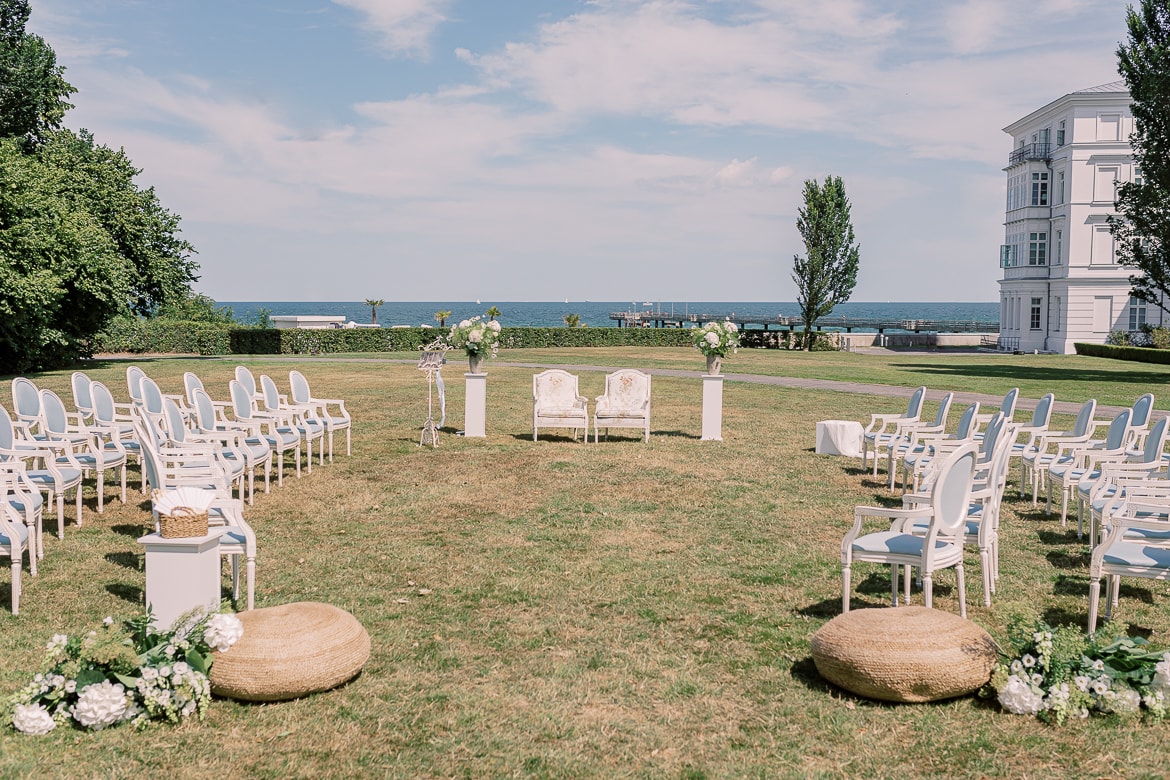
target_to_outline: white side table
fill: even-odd
[[[819,454],[841,455],[851,457],[862,457],[862,439],[864,430],[861,424],[855,421],[827,420],[816,423],[816,433],[815,452]]]
[[[703,384],[702,440],[722,441],[721,431],[722,413],[723,375],[702,374]]]
[[[487,373],[466,373],[464,436],[469,438],[476,437],[486,437],[486,389]]]
[[[139,538],[138,542],[145,547],[145,602],[152,612],[153,625],[160,630],[168,629],[178,617],[198,607],[217,609],[221,601],[220,537],[226,528],[212,528],[207,536],[184,538],[164,538],[157,532]]]

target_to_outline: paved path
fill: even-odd
[[[843,392],[908,399],[914,388],[832,380],[731,373],[724,373],[726,381],[768,385],[796,389]],[[325,361],[371,363],[414,364],[412,360],[385,358],[336,358],[325,355],[314,356],[282,355],[265,356],[257,355],[254,359],[271,359],[283,362],[321,362]],[[491,364],[503,367],[536,369],[565,368],[576,371],[611,372],[617,370],[622,366],[513,362],[495,361]],[[977,401],[983,406],[997,409],[1003,397],[979,393],[955,392],[954,403],[964,406]],[[652,375],[697,378],[701,371],[653,368],[645,370]],[[1076,415],[1082,404],[1057,400],[1053,410],[1058,413]],[[1110,418],[1127,407],[1097,406],[1097,418]],[[105,360],[136,360],[163,358],[175,356],[100,356]],[[1020,397],[1017,407],[1024,410],[1034,409],[1038,399]],[[938,401],[945,395],[945,391],[927,390],[927,400]],[[203,359],[239,362],[241,355],[207,357]],[[1154,410],[1152,417],[1158,420],[1168,412]]]

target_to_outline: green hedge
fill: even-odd
[[[231,354],[230,335],[234,326],[196,322],[164,320],[117,319],[105,331],[90,341],[92,353],[193,353],[201,355],[220,355]]]
[[[1075,350],[1078,355],[1109,358],[1113,359],[1158,364],[1170,364],[1170,350],[1164,350],[1145,347],[1123,346],[1101,344],[1075,343]]]

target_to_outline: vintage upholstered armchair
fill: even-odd
[[[604,395],[597,397],[594,418],[595,443],[599,439],[599,428],[606,428],[607,432],[612,427],[642,428],[644,432],[644,441],[648,442],[650,430],[650,405],[651,375],[634,369],[622,369],[607,375]]]
[[[560,369],[549,369],[533,376],[533,440],[537,441],[538,431],[540,427],[572,428],[575,441],[578,428],[584,432],[584,440],[587,441],[589,427],[586,397],[580,395],[578,388],[578,377]]]

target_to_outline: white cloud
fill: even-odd
[[[428,54],[432,35],[443,22],[447,21],[446,13],[452,0],[332,0],[335,4],[361,12],[365,17],[366,24],[378,35],[383,45],[391,54],[424,57]]]

